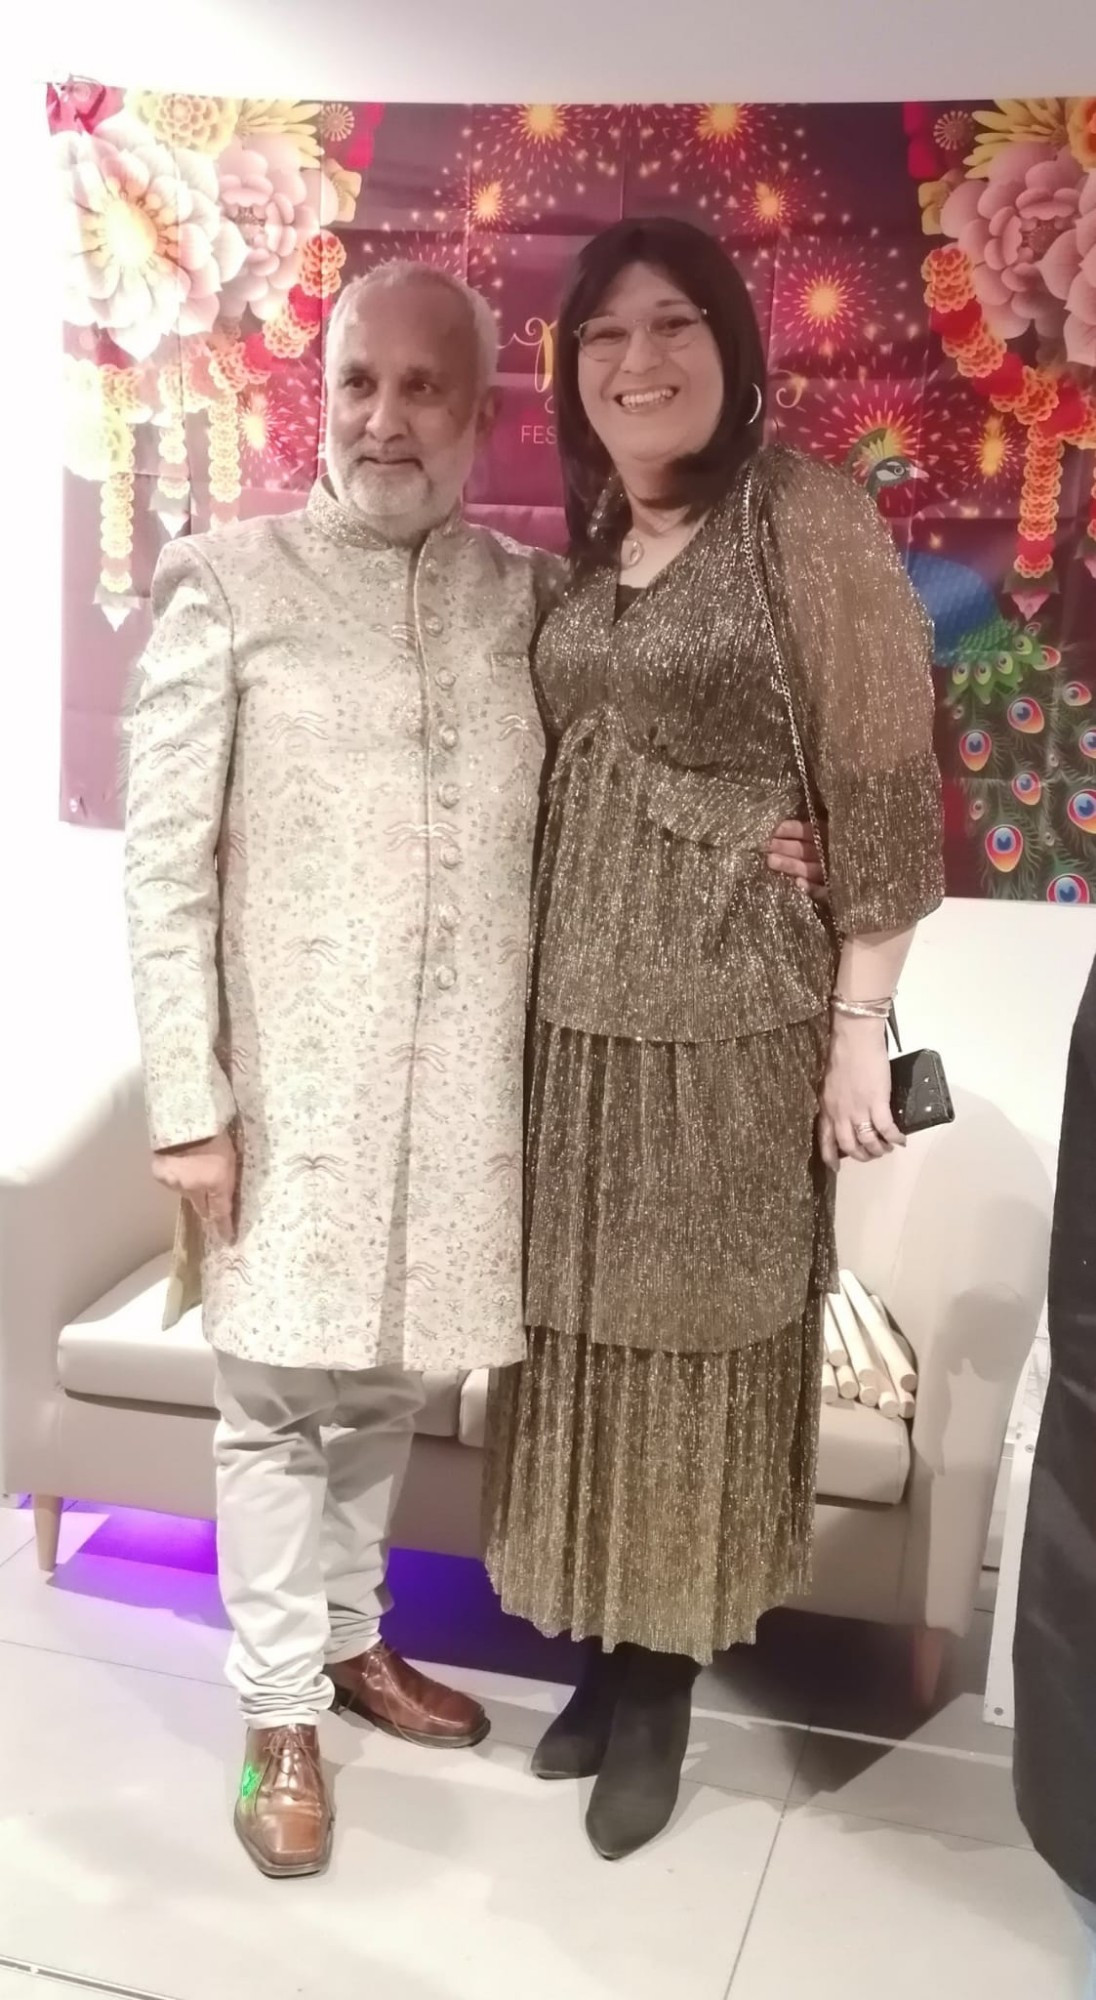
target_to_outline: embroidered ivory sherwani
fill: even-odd
[[[172,544],[162,555],[153,588],[155,631],[145,657],[132,725],[127,823],[126,897],[152,1142],[159,1149],[235,1127],[241,1163],[237,1241],[201,1245],[205,1335],[224,1352],[263,1363],[345,1369],[391,1366],[428,1370],[506,1363],[524,1353],[521,1286],[522,1049],[525,1013],[531,865],[543,742],[527,659],[541,594],[550,588],[551,565],[458,521],[430,535],[419,552],[385,544],[319,485],[303,511]]]

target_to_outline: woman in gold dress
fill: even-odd
[[[537,887],[527,1204],[527,1361],[499,1376],[492,1412],[488,1567],[506,1609],[593,1643],[580,1685],[534,1756],[540,1777],[597,1775],[586,1822],[594,1847],[609,1859],[633,1851],[665,1826],[676,1802],[698,1663],[754,1634],[758,1617],[808,1584],[820,1391],[820,1299],[834,1282],[833,1171],[843,1156],[868,1161],[901,1142],[891,1119],[884,1018],[916,925],[942,898],[941,817],[927,623],[873,505],[846,476],[762,440],[764,353],[745,283],[714,240],[682,221],[624,221],[592,241],[579,259],[558,322],[557,409],[576,587],[541,630],[534,665],[554,750]],[[773,828],[806,808],[784,688],[801,731],[812,793],[828,818],[829,916],[763,858]]]

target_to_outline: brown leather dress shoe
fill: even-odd
[[[483,1708],[472,1699],[423,1675],[382,1642],[356,1658],[327,1666],[336,1691],[333,1705],[337,1711],[350,1710],[386,1732],[422,1747],[470,1748],[483,1741],[491,1728]]]
[[[327,1866],[331,1852],[334,1815],[322,1767],[316,1727],[298,1726],[248,1730],[245,1761],[234,1818],[237,1835],[260,1871],[268,1877],[294,1877],[321,1873]]]

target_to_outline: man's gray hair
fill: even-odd
[[[325,348],[325,367],[329,382],[334,369],[343,326],[355,316],[362,299],[369,291],[412,282],[431,282],[461,300],[470,316],[479,360],[478,388],[481,392],[493,385],[498,367],[499,335],[494,312],[482,294],[459,278],[442,268],[410,260],[394,259],[381,263],[350,282],[340,294],[327,325]]]

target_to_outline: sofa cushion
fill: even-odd
[[[190,1311],[170,1330],[164,1331],[162,1322],[171,1258],[162,1255],[135,1272],[62,1331],[57,1349],[60,1384],[68,1393],[117,1401],[156,1404],[208,1412],[214,1408],[214,1354],[203,1338],[200,1306]],[[424,1435],[453,1438],[457,1434],[462,1376],[455,1374],[428,1374],[425,1379],[426,1402],[415,1428]]]
[[[903,1500],[910,1469],[910,1440],[908,1426],[857,1404],[822,1406],[817,1491],[820,1499],[895,1505]],[[466,1377],[461,1396],[459,1434],[462,1443],[482,1448],[485,1439],[488,1371],[478,1370]]]
[[[852,1403],[822,1406],[816,1491],[821,1500],[898,1505],[904,1498],[911,1462],[910,1435],[907,1423],[883,1416],[876,1410]]]

